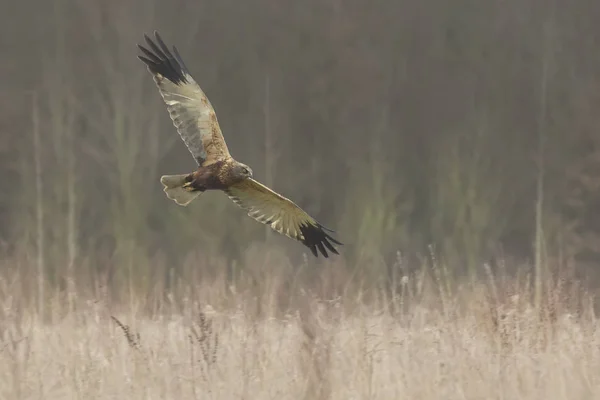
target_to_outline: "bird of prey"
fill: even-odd
[[[219,125],[216,114],[206,95],[192,77],[175,46],[170,50],[164,43],[157,31],[154,40],[143,34],[148,47],[137,45],[144,55],[137,55],[146,65],[166,105],[171,119],[181,138],[198,164],[198,169],[189,174],[165,175],[160,178],[168,198],[185,207],[200,194],[208,190],[219,190],[225,192],[229,198],[239,206],[247,211],[249,216],[258,221],[269,226],[277,232],[299,241],[309,248],[316,258],[319,250],[323,256],[328,257],[327,249],[334,254],[339,254],[334,245],[343,245],[330,236],[331,230],[324,227],[292,201],[253,179],[253,173],[250,167],[234,159],[230,154]]]

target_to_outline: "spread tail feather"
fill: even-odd
[[[186,184],[186,178],[188,174],[181,174],[179,175],[163,175],[160,180],[164,187],[164,191],[169,199],[173,200],[178,204],[182,206],[186,206],[199,195],[202,191],[193,191],[183,186]]]

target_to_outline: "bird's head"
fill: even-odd
[[[253,174],[253,173],[252,169],[248,166],[242,163],[238,162],[235,169],[236,169],[236,175],[245,178],[252,178]]]

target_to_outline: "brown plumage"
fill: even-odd
[[[249,216],[280,233],[303,243],[317,257],[317,250],[327,258],[327,251],[338,254],[334,244],[342,245],[325,231],[333,232],[324,227],[293,202],[254,180],[251,168],[233,159],[224,140],[215,112],[207,97],[192,77],[175,47],[170,51],[155,30],[155,42],[144,34],[149,49],[138,45],[143,54],[139,59],[145,63],[154,80],[165,103],[170,116],[179,134],[199,166],[197,170],[189,174],[167,175],[160,177],[166,195],[180,205],[187,205],[201,193],[208,190],[219,190],[224,192],[239,206],[247,211]]]

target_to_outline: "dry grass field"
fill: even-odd
[[[155,288],[142,295],[123,296],[117,300],[101,283],[70,282],[63,290],[47,289],[43,318],[32,293],[36,275],[25,268],[16,268],[0,277],[0,399],[422,399],[599,399],[600,391],[600,327],[593,313],[592,301],[576,284],[557,279],[549,280],[541,306],[536,308],[525,280],[495,279],[459,286],[449,292],[446,285],[423,271],[400,280],[396,290],[370,289],[346,282],[336,286],[331,278],[341,275],[332,264],[313,283],[312,289],[305,283],[292,286],[283,273],[270,275],[259,282],[248,277],[230,285],[218,274],[206,280],[179,282],[171,289]]]

